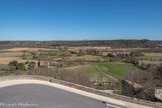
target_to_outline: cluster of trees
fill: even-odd
[[[122,53],[118,53],[112,52],[114,53],[108,53],[107,57],[110,57],[110,62],[112,62],[122,60],[130,55]]]
[[[143,71],[139,72],[132,70],[128,70],[125,75],[125,79],[126,79],[133,82],[137,83],[141,85],[146,89],[150,88],[154,88],[158,86],[160,86],[161,88],[162,84],[162,64],[158,65],[152,64],[147,64]]]
[[[19,63],[16,61],[11,61],[8,65],[10,66],[12,70],[25,70],[25,64],[23,63]]]
[[[148,39],[145,39],[141,40],[101,40],[85,41],[2,41],[0,42],[0,46],[1,48],[18,47],[39,47],[48,48],[52,47],[51,48],[59,46],[109,46],[115,48],[119,48],[119,46],[122,48],[141,48],[139,47],[146,48],[153,48],[157,47],[160,42],[161,44],[161,42],[146,40]],[[63,48],[66,49],[66,48],[67,47]]]
[[[98,56],[101,55],[101,51],[100,50],[90,49],[88,49],[86,50],[73,51],[70,51],[71,54],[77,54],[78,56],[87,55],[94,55]]]
[[[32,61],[32,62],[27,61],[26,63],[19,63],[18,61],[14,60],[15,61],[11,61],[8,65],[11,69],[12,70],[20,70],[33,69],[36,67],[36,63]],[[40,62],[38,62],[38,66],[40,66]]]
[[[144,89],[149,89],[157,87],[156,86],[156,80],[154,78],[153,73],[148,71],[144,71],[138,72],[134,70],[128,70],[125,74],[125,75],[124,79],[128,80],[134,83],[140,84]]]
[[[110,62],[118,61],[121,60],[125,62],[135,64],[133,65],[138,66],[139,62],[137,58],[135,58],[139,56],[143,56],[145,55],[140,52],[131,52],[130,54],[120,53],[108,53],[108,55],[106,56],[111,57]]]
[[[132,52],[128,55],[132,57],[144,56],[145,55],[141,52]]]
[[[148,48],[146,49],[136,49],[137,52],[142,52],[151,53],[149,52],[157,53],[162,52],[162,48]]]

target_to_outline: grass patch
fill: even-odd
[[[1,52],[0,55],[0,57],[19,57],[23,55],[25,53],[21,52]]]
[[[105,57],[104,60],[106,61],[110,61],[110,57]]]
[[[156,103],[158,103],[162,104],[162,101],[157,100]]]
[[[136,58],[139,60],[149,60],[153,58],[153,56],[140,56]]]
[[[101,70],[104,71],[106,73],[107,73],[115,77],[119,78],[123,78],[124,77],[124,73],[128,70],[130,69],[140,71],[142,70],[129,63],[119,62],[110,62],[108,63],[99,63],[98,66],[102,69],[104,67],[108,68],[108,70]]]
[[[109,60],[109,58],[104,58],[100,56],[89,55],[85,55],[81,56],[73,55],[73,56],[66,59],[64,60],[67,61],[75,61],[79,60],[92,61],[98,61],[96,60],[102,61]]]
[[[59,56],[63,54],[67,54],[67,52],[63,51],[35,51],[31,53],[34,53],[32,54],[39,55],[44,55],[55,56]]]
[[[33,58],[33,56],[31,55],[27,56],[25,56],[26,58],[26,60],[32,60]]]
[[[108,62],[106,63],[94,63],[86,65],[76,66],[66,68],[66,69],[71,70],[77,72],[83,72],[89,75],[90,77],[95,78],[101,77],[108,78],[107,74],[108,75],[109,75],[113,76],[117,78],[122,78],[124,77],[124,73],[128,70],[130,69],[140,71],[142,70],[129,63],[119,62]]]
[[[116,90],[112,92],[115,94],[121,95],[122,94],[121,90],[117,90],[116,92]]]

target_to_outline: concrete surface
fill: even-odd
[[[0,103],[5,102],[5,104],[13,104],[17,105],[15,107],[17,108],[21,107],[25,107],[25,103],[28,107],[39,108],[106,108],[106,104],[105,104],[100,101],[94,99],[88,98],[84,96],[79,95],[69,92],[55,88],[49,86],[36,84],[25,84],[21,85],[17,85],[1,88],[0,89]],[[0,104],[0,108],[6,108],[5,106],[1,105]],[[14,107],[13,105],[9,106],[6,107]]]
[[[7,81],[4,81],[0,82],[0,100],[1,104],[3,104],[2,102],[6,100],[11,100],[9,101],[14,102],[15,99],[17,101],[15,102],[22,101],[20,100],[25,101],[26,99],[27,103],[29,98],[29,102],[36,102],[34,103],[40,105],[39,108],[42,106],[43,106],[42,108],[44,108],[45,107],[43,105],[47,106],[45,108],[122,108],[126,106],[130,108],[149,108],[151,107],[136,104],[118,100],[107,97],[106,97],[91,93],[76,89],[58,84],[52,83],[46,81],[34,80],[11,80]],[[25,87],[28,85],[14,86],[11,85],[18,85],[20,84],[41,84],[41,86],[39,86]],[[52,87],[45,87],[42,85],[47,85]],[[53,101],[51,100],[56,100],[53,98],[56,98],[57,101]],[[40,104],[43,103],[43,100],[46,103],[42,104],[42,105]],[[62,102],[66,102],[62,104],[61,105]],[[9,88],[8,89],[8,92],[7,89],[5,88]],[[36,107],[37,107],[39,106],[33,106]],[[10,87],[6,87],[9,86],[11,86]],[[9,89],[11,87],[13,88]],[[21,88],[16,88],[19,87]],[[27,95],[22,95],[25,94]],[[49,88],[49,92],[48,90]],[[58,97],[58,101],[57,99]]]

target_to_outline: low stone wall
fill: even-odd
[[[29,79],[40,80],[47,81],[53,83],[55,83],[63,85],[77,89],[92,93],[107,97],[108,97],[120,100],[133,103],[147,106],[158,108],[162,108],[162,104],[157,103],[149,101],[142,100],[138,99],[125,96],[113,94],[106,93],[101,91],[99,91],[95,89],[91,88],[76,84],[60,80],[55,79],[50,77],[39,76],[33,75],[19,75],[15,76],[8,76],[0,77],[0,81],[14,80]]]
[[[155,101],[155,89],[150,88],[150,89],[145,90],[142,86],[136,83],[132,83],[131,81],[125,80],[120,81],[122,82],[122,95],[130,97],[132,97],[144,100],[151,101]]]

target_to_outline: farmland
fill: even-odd
[[[71,67],[66,68],[66,69],[77,72],[78,71],[84,72],[89,75],[93,78],[96,77],[96,79],[99,75],[99,77],[108,78],[108,75],[110,75],[116,78],[120,78],[119,79],[124,77],[124,73],[128,70],[130,69],[135,70],[140,70],[140,69],[136,67],[131,64],[122,62],[111,62],[113,63],[108,62],[106,63],[93,63],[88,65],[84,65]]]
[[[8,65],[10,62],[15,60],[19,63],[23,63],[28,67],[26,63],[34,62],[36,67],[35,68],[25,69],[25,71],[21,72],[16,72],[15,74],[39,74],[53,76],[60,77],[64,79],[63,77],[65,73],[69,73],[69,76],[65,75],[67,79],[66,80],[72,81],[67,77],[71,77],[76,75],[74,74],[80,73],[85,75],[90,78],[91,83],[98,82],[103,83],[104,85],[108,83],[108,84],[115,86],[120,86],[118,84],[125,76],[126,72],[130,70],[133,71],[139,72],[143,71],[140,66],[140,65],[145,64],[158,64],[162,63],[160,60],[161,56],[162,57],[161,53],[149,53],[143,52],[142,56],[138,56],[135,58],[139,61],[139,66],[136,66],[136,64],[130,62],[126,62],[127,58],[129,58],[130,53],[131,53],[129,48],[125,48],[124,50],[118,49],[109,50],[112,48],[108,47],[103,47],[102,46],[100,51],[99,49],[100,47],[77,47],[79,48],[71,47],[67,48],[62,47],[58,47],[54,48],[16,48],[4,49],[0,50],[0,69],[4,71],[10,72],[11,70],[11,74],[12,76],[14,70],[10,69]],[[38,71],[38,62],[40,62],[39,73],[34,71]],[[133,50],[139,50],[138,48],[134,48]],[[52,73],[48,73],[45,71],[48,71]],[[105,87],[108,88],[112,88],[110,87]],[[54,75],[57,74],[59,75]]]

